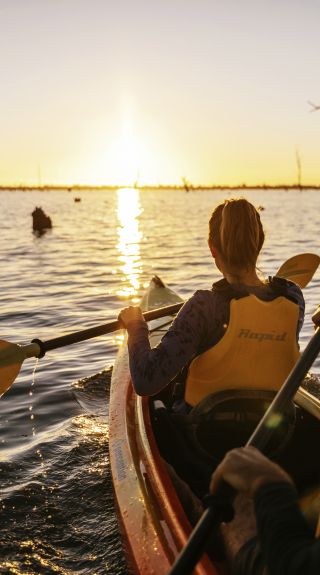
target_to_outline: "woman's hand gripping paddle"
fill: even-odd
[[[91,328],[75,332],[43,342],[37,339],[33,340],[31,344],[24,346],[13,344],[0,339],[0,396],[12,385],[18,374],[22,364],[25,359],[31,357],[36,357],[40,358],[44,356],[46,352],[55,349],[113,332],[123,328],[122,324],[117,320]],[[146,312],[143,315],[145,320],[149,321],[163,317],[176,314],[182,306],[183,302]]]
[[[43,342],[39,340],[35,340],[30,344],[26,346],[21,346],[4,341],[0,341],[0,397],[13,384],[20,370],[22,364],[25,359],[31,357],[43,357],[47,351],[59,348],[113,332],[123,327],[119,321],[113,321],[108,323]],[[312,278],[320,262],[320,257],[314,254],[306,253],[298,255],[292,257],[281,266],[276,275],[293,281],[303,288],[307,285]],[[146,321],[176,314],[182,306],[183,302],[146,312],[143,314]]]

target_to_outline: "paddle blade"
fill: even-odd
[[[303,288],[309,283],[318,267],[320,262],[320,258],[318,255],[310,253],[305,253],[294,256],[286,261],[280,268],[277,273],[276,276],[282,277],[291,281]]]
[[[15,380],[20,370],[20,368],[24,358],[24,356],[21,350],[20,346],[8,342],[0,339],[0,398],[6,390],[9,389]]]

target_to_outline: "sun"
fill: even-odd
[[[127,107],[118,115],[114,116],[108,127],[101,125],[92,141],[92,145],[87,157],[84,169],[88,173],[87,180],[98,185],[112,185],[131,188],[150,184],[153,185],[159,182],[159,174],[163,172],[163,168],[167,163],[167,156],[163,152],[162,139],[158,132],[141,116],[134,112],[131,108]]]

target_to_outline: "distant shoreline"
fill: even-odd
[[[221,185],[193,186],[189,185],[187,190],[184,186],[163,185],[157,186],[97,186],[89,185],[59,186],[55,185],[33,186],[0,186],[0,192],[5,191],[66,191],[70,192],[75,191],[95,191],[99,190],[104,191],[115,191],[119,189],[129,188],[141,190],[160,191],[180,190],[185,192],[204,191],[210,190],[214,191],[231,190],[229,191],[256,190],[284,190],[289,191],[298,190],[302,191],[307,190],[320,190],[320,185],[300,185],[294,184],[264,185],[249,185],[244,184],[235,186]]]

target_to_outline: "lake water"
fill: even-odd
[[[208,288],[218,277],[207,248],[207,221],[213,207],[224,198],[244,194],[224,191],[145,191],[121,189],[117,191],[32,191],[0,192],[0,287],[0,337],[13,343],[26,344],[34,338],[45,340],[115,319],[120,309],[129,303],[138,301],[151,277],[155,273],[187,299],[197,288]],[[117,350],[119,335],[112,334],[51,352],[37,363],[35,359],[26,360],[15,383],[0,401],[0,468],[1,472],[0,503],[1,528],[0,573],[33,575],[126,574],[114,512],[108,455],[108,401],[110,372]],[[299,252],[320,252],[319,231],[320,191],[251,190],[244,193],[248,199],[265,208],[261,214],[267,235],[259,265],[266,276],[275,273],[283,261]],[[320,300],[320,272],[304,291],[306,300],[306,319],[301,338],[302,349],[314,331],[310,317]],[[53,229],[40,237],[33,235],[31,213],[36,206],[41,206],[53,220]],[[312,371],[320,374],[320,362],[318,358]],[[81,197],[81,202],[74,203],[75,196]]]

